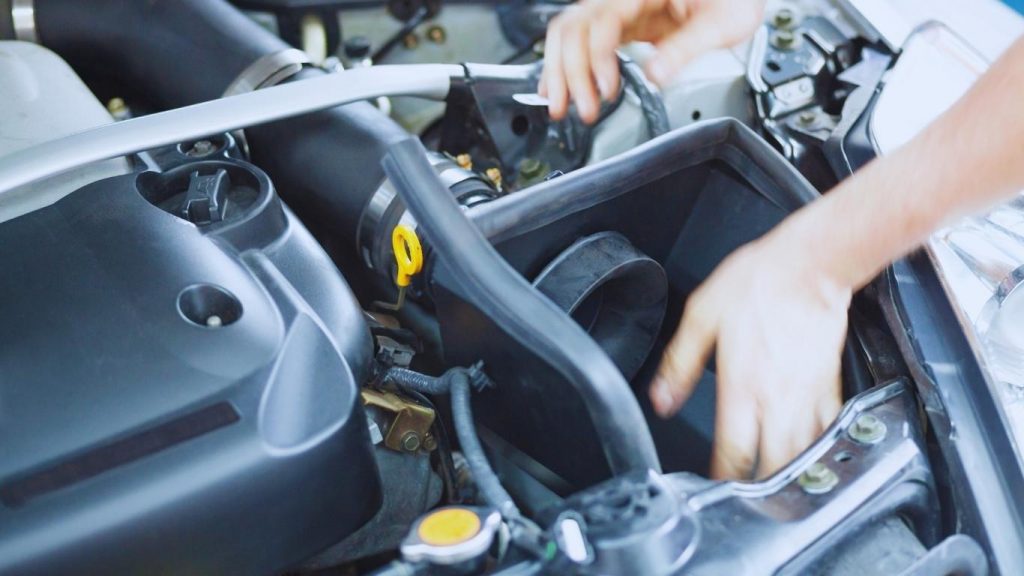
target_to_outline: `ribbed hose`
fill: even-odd
[[[434,377],[410,370],[398,367],[392,367],[385,374],[383,378],[384,383],[394,384],[400,387],[410,389],[425,394],[436,395],[448,393],[450,389],[450,379],[447,374],[440,377]]]
[[[656,87],[648,81],[642,69],[636,62],[620,53],[619,58],[621,74],[626,85],[630,87],[638,97],[651,139],[666,133],[670,130],[670,124],[668,114],[662,98]]]
[[[485,502],[498,511],[509,523],[518,523],[523,519],[522,514],[490,466],[476,433],[470,400],[470,378],[465,370],[450,371],[452,417],[463,454],[469,466],[476,484]]]

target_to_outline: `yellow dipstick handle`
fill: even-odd
[[[404,224],[399,224],[393,229],[392,242],[397,269],[396,283],[399,288],[404,288],[410,285],[412,278],[422,270],[423,264],[423,252],[419,239],[414,229]]]

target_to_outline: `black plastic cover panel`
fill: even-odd
[[[338,541],[362,525],[379,508],[380,488],[358,392],[372,353],[369,333],[360,309],[340,274],[313,238],[278,199],[264,173],[243,162],[222,160],[189,163],[165,173],[130,174],[93,183],[51,206],[0,225],[0,505],[0,574],[272,574]]]

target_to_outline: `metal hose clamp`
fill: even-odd
[[[304,51],[293,48],[289,48],[281,51],[266,55],[256,60],[241,72],[228,86],[223,95],[225,97],[241,94],[276,85],[293,76],[297,73],[306,65],[312,62]]]
[[[34,0],[13,0],[11,4],[11,9],[12,21],[15,37],[17,40],[35,43],[38,42],[38,36],[36,28],[34,4]]]

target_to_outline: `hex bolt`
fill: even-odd
[[[524,158],[519,165],[519,173],[523,178],[530,179],[538,177],[542,175],[544,170],[543,164],[535,158]]]
[[[485,175],[496,187],[500,188],[502,184],[502,174],[500,169],[496,167],[492,167],[485,170]]]
[[[822,462],[819,461],[812,464],[802,473],[798,479],[798,483],[805,492],[809,494],[823,494],[829,492],[837,485],[839,480],[835,472]]]
[[[794,49],[797,43],[797,36],[792,31],[781,29],[774,32],[771,37],[771,44],[776,48],[782,50],[790,50]]]
[[[812,110],[808,110],[800,113],[798,117],[799,122],[804,125],[809,125],[813,123],[817,118],[817,114]]]
[[[414,431],[408,431],[402,436],[401,445],[403,449],[409,452],[414,452],[420,448],[421,442],[419,435]]]
[[[875,416],[871,414],[861,414],[848,429],[848,434],[850,438],[859,443],[870,445],[878,443],[885,437],[887,430],[885,423]]]
[[[200,157],[208,155],[216,150],[216,146],[210,140],[199,140],[193,144],[186,152],[186,155],[192,157]]]
[[[473,166],[472,158],[470,154],[466,153],[460,153],[455,158],[456,164],[460,167],[467,170],[471,170]]]
[[[445,43],[447,36],[445,28],[439,25],[432,25],[427,29],[426,34],[427,38],[432,42],[436,44],[441,44]]]
[[[128,113],[128,107],[125,101],[119,97],[114,97],[107,102],[107,111],[116,119],[123,119],[127,117]]]
[[[782,8],[775,12],[772,18],[772,25],[777,28],[787,28],[793,25],[795,21],[795,14],[790,8]]]

